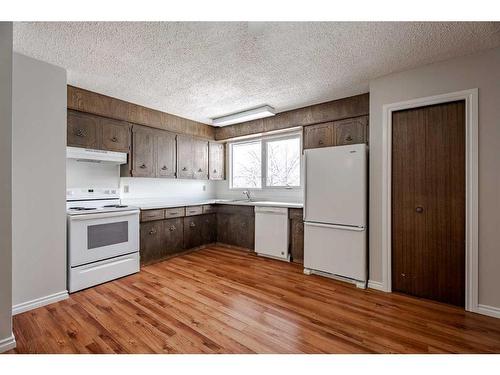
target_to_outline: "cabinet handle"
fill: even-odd
[[[171,230],[171,232],[176,230],[175,226],[171,226],[169,229],[170,232]]]
[[[422,213],[424,211],[423,207],[419,206],[417,207],[416,207],[415,211],[418,213]]]
[[[168,169],[167,166],[164,165],[161,169],[163,170],[167,170]]]
[[[118,140],[119,139],[115,136],[111,138],[112,143],[113,142],[117,142]]]
[[[85,132],[81,129],[78,129],[76,133],[77,136],[80,137],[84,137],[86,136]]]
[[[192,223],[191,221],[190,226],[192,228],[196,227],[196,225],[193,221]]]
[[[183,167],[182,170],[183,171],[187,171],[187,167]]]
[[[217,173],[217,170],[215,169],[214,168],[213,173]]]
[[[318,143],[319,145],[323,145],[324,144],[323,140],[319,140]]]
[[[351,141],[354,139],[350,136],[352,135],[348,135],[345,139],[347,141]]]
[[[140,167],[141,169],[145,169],[146,167],[147,166],[143,163]]]
[[[149,233],[151,235],[153,235],[157,233],[156,230],[150,230]]]
[[[202,172],[202,169],[200,168],[199,167],[198,172]]]

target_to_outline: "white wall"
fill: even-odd
[[[110,163],[98,163],[82,161],[78,161],[74,159],[67,159],[66,164],[66,185],[67,189],[76,188],[118,188],[120,183],[120,166]]]
[[[252,198],[265,200],[303,203],[303,188],[299,189],[267,189],[249,190]],[[233,190],[229,189],[229,180],[225,180],[223,181],[217,181],[215,190],[217,198],[222,199],[243,199],[247,197],[243,193],[243,189],[239,189]]]
[[[12,212],[12,201],[11,197],[12,189],[12,118],[12,54],[13,34],[11,22],[0,22],[0,172],[0,290],[0,353],[16,346],[12,334],[12,317],[11,313],[12,301]]]
[[[474,88],[479,88],[479,265],[479,304],[500,308],[500,222],[499,218],[500,206],[500,47],[486,52],[458,58],[383,77],[371,82],[370,87],[370,237],[369,245],[370,261],[370,280],[382,282],[382,106],[386,104],[417,98]]]
[[[55,299],[67,296],[66,287],[66,222],[65,199],[66,173],[66,70],[19,54],[14,54],[13,85],[13,283],[13,308],[15,313],[34,306],[38,303],[49,302]]]
[[[157,178],[120,178],[121,197],[123,200],[138,199],[164,200],[166,201],[171,200],[186,201],[186,202],[198,200],[211,199],[215,198],[215,182],[206,180],[165,179]],[[124,187],[128,187],[128,193],[124,192]]]

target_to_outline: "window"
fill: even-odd
[[[236,189],[286,188],[300,187],[301,168],[301,139],[299,134],[295,134],[290,136],[266,138],[230,144],[230,188]]]

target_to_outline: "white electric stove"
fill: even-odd
[[[139,271],[140,258],[139,253],[139,208],[120,204],[118,189],[94,189],[84,188],[67,190],[67,219],[68,275],[68,288],[70,293],[134,273]]]

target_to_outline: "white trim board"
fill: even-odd
[[[11,334],[11,336],[4,339],[0,340],[0,353],[3,353],[16,347],[16,342],[15,338],[13,334]]]
[[[479,303],[475,312],[481,314],[497,318],[500,318],[500,308],[486,305],[480,304]]]
[[[402,110],[437,104],[460,100],[465,100],[466,154],[466,284],[465,289],[466,295],[465,310],[480,313],[478,301],[478,88],[474,89],[466,90],[439,95],[414,99],[385,105],[383,107],[383,118],[382,122],[383,130],[382,136],[383,148],[383,161],[382,176],[383,180],[382,225],[382,259],[383,263],[382,280],[383,291],[390,292],[392,288],[391,271],[391,216],[392,142],[392,112]]]
[[[65,290],[60,292],[49,295],[15,305],[12,308],[12,315],[16,315],[33,309],[47,305],[53,303],[69,298],[68,290]]]
[[[368,288],[376,290],[385,291],[383,283],[378,281],[369,280],[368,283]]]

